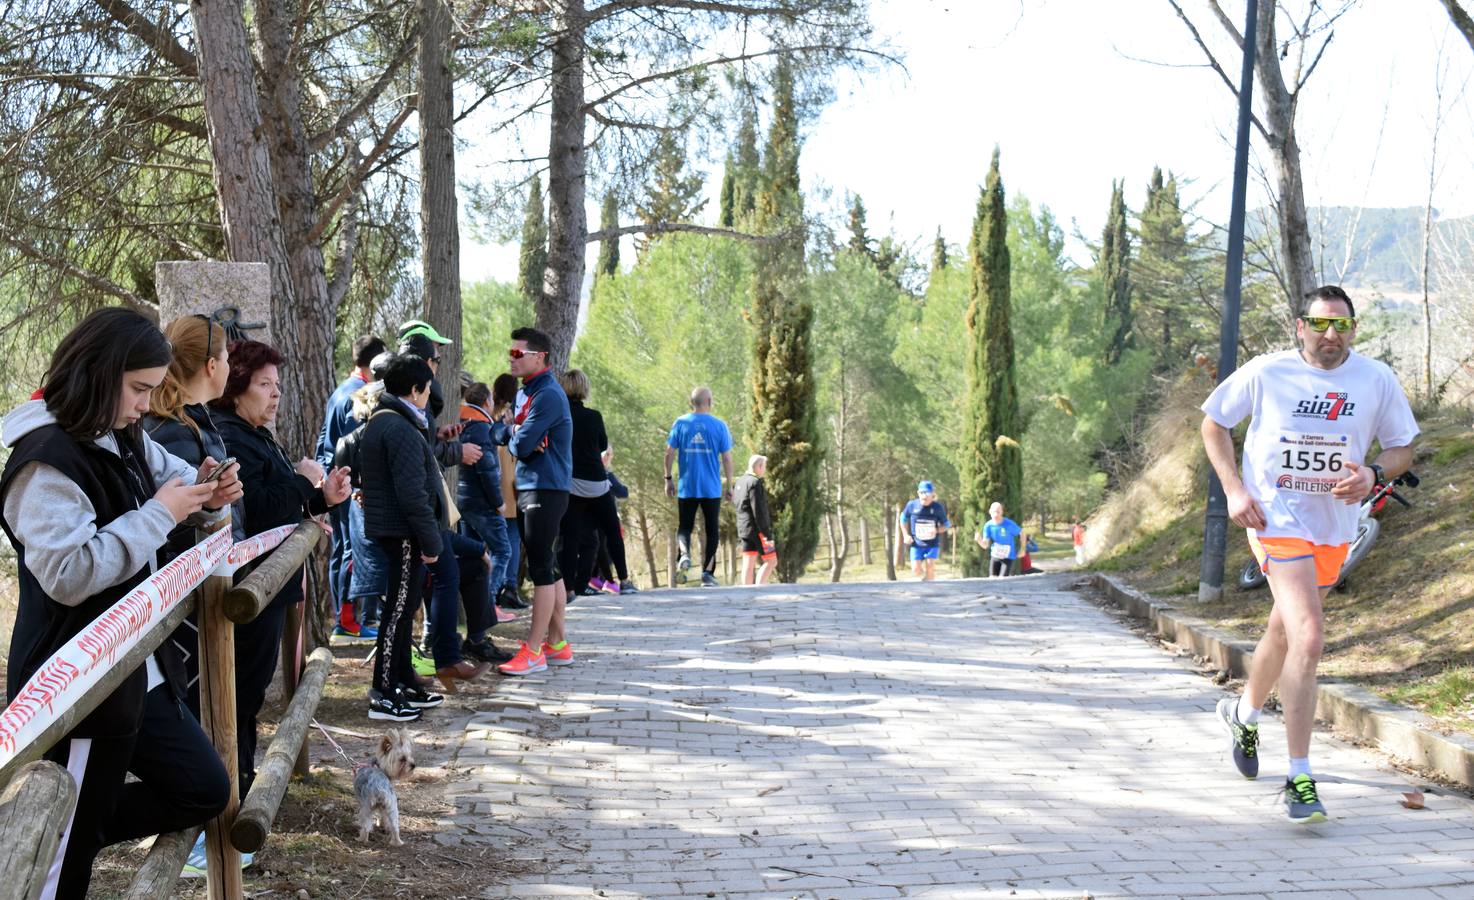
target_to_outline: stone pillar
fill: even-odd
[[[266,263],[252,262],[240,263],[212,261],[163,261],[156,264],[155,275],[160,314],[159,323],[161,328],[179,316],[195,314],[211,315],[236,338],[243,337],[269,343],[273,341],[270,325],[271,286],[269,269]]]

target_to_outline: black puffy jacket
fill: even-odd
[[[405,401],[386,394],[380,397],[375,412],[360,430],[359,451],[363,470],[362,487],[365,533],[372,538],[415,538],[425,556],[439,556],[442,551],[440,519],[444,486],[431,446],[431,436]],[[393,410],[397,415],[378,415],[379,410]]]

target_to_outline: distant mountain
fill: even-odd
[[[1424,212],[1421,207],[1394,208],[1312,207],[1308,212],[1317,267],[1326,280],[1361,289],[1373,288],[1396,291],[1418,291],[1421,285],[1422,223]],[[1432,288],[1438,289],[1438,273],[1453,268],[1467,271],[1474,256],[1474,216],[1434,221]],[[1247,218],[1248,239],[1257,243],[1266,239],[1264,221],[1274,222],[1271,210],[1253,210]]]

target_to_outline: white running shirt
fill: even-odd
[[[1360,503],[1345,503],[1329,494],[1336,482],[1350,475],[1343,462],[1363,463],[1374,438],[1383,449],[1408,446],[1419,432],[1405,394],[1389,366],[1351,351],[1346,361],[1334,370],[1322,370],[1307,364],[1296,349],[1258,356],[1221,383],[1200,408],[1219,425],[1230,429],[1252,415],[1245,442],[1241,472],[1246,489],[1263,507],[1267,525],[1257,533],[1265,537],[1294,537],[1332,546],[1349,542],[1355,535]]]

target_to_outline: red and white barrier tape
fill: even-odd
[[[224,528],[175,558],[112,606],[50,657],[17,693],[13,701],[0,714],[0,766],[5,765],[44,732],[46,728],[85,694],[118,659],[126,655],[150,627],[211,575],[229,575],[251,561],[277,547],[297,526],[276,528],[232,545],[230,531]]]

